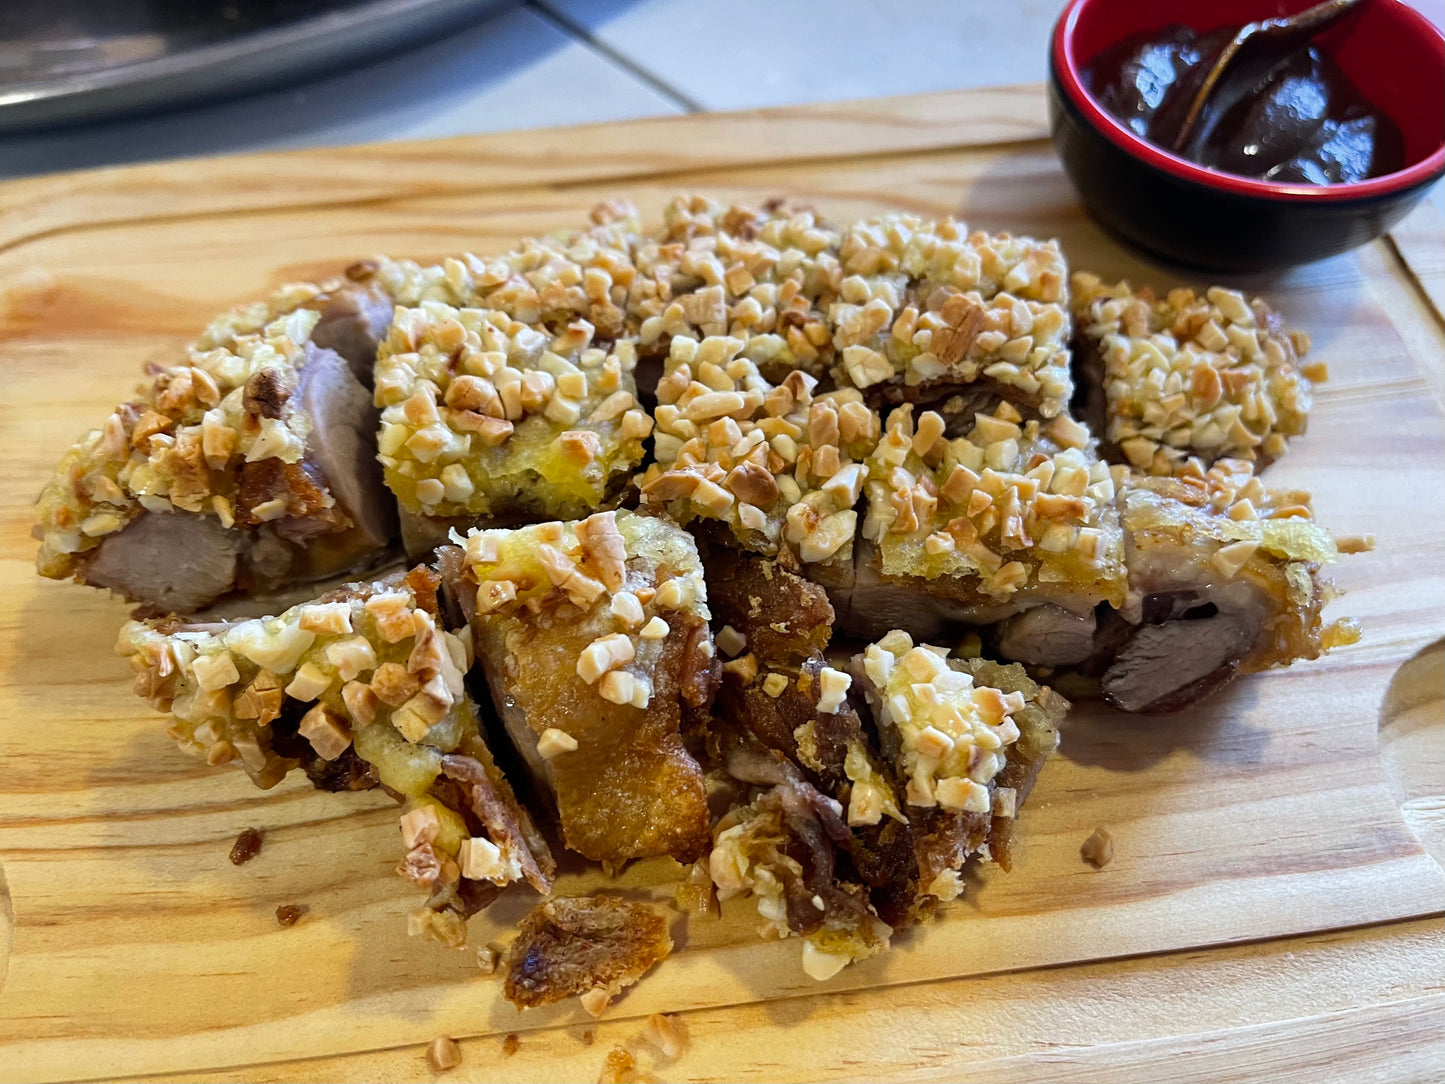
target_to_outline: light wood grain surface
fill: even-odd
[[[0,851],[13,926],[0,1002],[0,1079],[91,1079],[126,1075],[264,1079],[428,1077],[418,1046],[439,1033],[466,1039],[457,1079],[591,1078],[611,1044],[632,1040],[646,1012],[682,1011],[694,1041],[681,1060],[651,1070],[666,1078],[1257,1078],[1263,1064],[1301,1078],[1325,1063],[1342,1079],[1421,1077],[1439,1047],[1444,876],[1437,862],[1445,794],[1440,649],[1445,603],[1441,326],[1387,243],[1250,285],[1310,333],[1331,370],[1307,434],[1270,473],[1277,483],[1312,488],[1321,519],[1342,534],[1375,533],[1380,549],[1340,563],[1338,611],[1360,619],[1366,640],[1324,661],[1249,679],[1185,716],[1145,721],[1082,706],[1025,812],[1015,872],[982,875],[939,923],[901,939],[895,951],[818,987],[798,970],[798,944],[759,942],[746,903],[676,930],[679,951],[596,1025],[571,1006],[517,1015],[466,955],[405,939],[406,888],[392,875],[394,816],[379,795],[321,795],[294,781],[260,794],[239,773],[206,769],[170,747],[161,720],[130,695],[125,665],[109,652],[126,607],[94,592],[33,577],[28,504],[65,444],[124,395],[145,360],[172,350],[221,307],[379,250],[425,258],[462,248],[496,252],[522,235],[579,221],[594,200],[626,194],[652,216],[676,190],[752,199],[789,193],[840,217],[894,206],[1061,238],[1074,265],[1166,284],[1179,278],[1116,247],[1082,217],[1044,141],[1039,90],[1020,88],[731,116],[143,168],[0,186],[0,425],[10,457],[0,485]],[[474,942],[499,941],[533,900],[517,891],[473,922]],[[1119,857],[1098,873],[1079,862],[1078,844],[1101,821],[1115,827]],[[667,899],[671,868],[643,862],[622,875],[622,891]],[[268,829],[262,856],[240,870],[225,860],[232,838],[247,824]],[[294,901],[312,908],[296,928],[278,929],[272,911]],[[499,1053],[507,1032],[522,1037],[514,1058]],[[597,882],[573,869],[564,891]]]

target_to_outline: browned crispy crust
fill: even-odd
[[[503,996],[520,1008],[542,1006],[600,989],[613,996],[636,981],[655,964],[668,955],[673,946],[665,918],[654,907],[607,896],[550,899],[539,904],[521,921],[518,936],[508,951]]]

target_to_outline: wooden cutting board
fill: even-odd
[[[962,216],[979,226],[1060,237],[1072,265],[1167,286],[1189,278],[1125,252],[1083,216],[1047,144],[1041,89],[1029,87],[408,144],[249,156],[24,180],[0,186],[0,427],[8,457],[0,487],[0,1079],[432,1079],[420,1053],[439,1034],[464,1040],[455,1079],[594,1079],[613,1045],[637,1050],[642,1068],[663,1079],[1161,1079],[1425,1077],[1445,1063],[1445,877],[1435,859],[1445,855],[1445,506],[1444,383],[1437,222],[1416,222],[1391,241],[1279,276],[1243,280],[1311,334],[1330,370],[1307,434],[1269,474],[1272,484],[1312,488],[1319,517],[1339,534],[1374,533],[1380,548],[1338,564],[1336,613],[1358,618],[1365,640],[1322,661],[1240,681],[1197,711],[1148,720],[1081,705],[1024,813],[1014,872],[981,872],[938,923],[898,938],[895,950],[818,985],[801,973],[798,942],[762,942],[749,904],[729,903],[721,919],[677,923],[677,953],[595,1023],[572,1005],[517,1015],[471,956],[405,938],[411,890],[396,878],[395,812],[383,795],[323,795],[294,780],[262,794],[237,771],[209,769],[174,749],[111,649],[127,607],[99,593],[34,577],[28,506],[64,447],[127,394],[145,360],[173,351],[217,311],[292,279],[323,275],[377,250],[427,259],[458,250],[501,251],[523,235],[581,222],[593,202],[625,195],[653,219],[676,191],[755,200],[786,193],[841,218],[892,208]],[[678,1011],[692,1039],[680,1059],[660,1062],[637,1040],[642,1016]],[[473,922],[473,944],[500,943],[535,898],[515,890]],[[629,896],[671,898],[670,863],[638,863],[612,884]],[[1113,826],[1118,854],[1101,872],[1082,864],[1078,845],[1101,822]],[[264,851],[243,869],[226,861],[232,839],[246,825],[267,830]],[[291,902],[311,909],[295,928],[279,929],[273,910]],[[599,876],[573,869],[560,891],[596,886]]]

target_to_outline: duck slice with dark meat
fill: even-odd
[[[376,436],[379,414],[369,393],[336,352],[307,343],[306,360],[299,377],[299,407],[311,419],[306,458],[351,525],[348,531],[326,531],[309,538],[300,569],[308,579],[328,576],[376,558],[397,535],[396,503],[385,488],[382,469],[376,457]]]
[[[113,590],[130,600],[142,600],[161,613],[192,613],[235,588],[244,540],[242,533],[224,528],[216,517],[180,511],[166,513],[142,513],[125,528],[105,537],[89,558],[84,569],[85,583]]]
[[[998,654],[1006,659],[1036,666],[1056,668],[1074,665],[1088,660],[1094,654],[1097,620],[1093,610],[1077,613],[1051,603],[1045,603],[1025,610],[999,622],[993,629],[994,645]]]
[[[320,316],[309,340],[318,348],[333,350],[346,361],[356,379],[369,391],[372,387],[377,350],[392,321],[394,308],[393,300],[375,283],[350,283],[330,290],[311,302],[309,306],[318,309]]]
[[[1356,641],[1359,630],[1348,620],[1325,625],[1321,610],[1335,592],[1320,570],[1340,553],[1329,533],[1314,521],[1308,493],[1266,490],[1246,461],[1224,459],[1206,474],[1170,478],[1131,475],[1121,490],[1121,519],[1126,535],[1131,596],[1138,600],[1136,612],[1124,614],[1139,627],[1098,664],[1104,697],[1125,710],[1151,712],[1178,710],[1209,694],[1236,676],[1317,657],[1332,647]]]
[[[37,503],[40,573],[110,587],[152,612],[193,612],[234,590],[267,590],[362,568],[386,555],[395,528],[391,502],[381,487],[374,455],[376,412],[367,393],[339,356],[308,341],[317,313],[300,307],[250,331],[239,314],[211,326],[188,352],[187,363],[155,370],[135,401],[121,405],[102,426],[68,450]]]

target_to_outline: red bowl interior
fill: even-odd
[[[1204,5],[1195,0],[1070,0],[1056,27],[1052,45],[1054,66],[1069,97],[1097,129],[1125,149],[1169,173],[1239,193],[1290,199],[1351,199],[1381,195],[1413,186],[1445,168],[1445,37],[1426,17],[1399,0],[1371,0],[1317,40],[1368,100],[1392,118],[1402,131],[1406,169],[1353,184],[1321,186],[1283,184],[1248,178],[1201,167],[1145,141],[1103,110],[1084,88],[1078,74],[1100,51],[1131,35],[1180,23],[1202,31],[1296,13],[1318,0],[1216,0]]]

